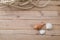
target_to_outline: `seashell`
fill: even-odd
[[[50,23],[46,23],[46,29],[50,30],[51,29],[53,28],[53,25]]]
[[[44,30],[39,30],[39,32],[42,36],[43,35],[47,32]]]
[[[40,24],[36,24],[34,27],[35,30],[39,30],[43,28],[42,27],[45,25],[42,21]]]

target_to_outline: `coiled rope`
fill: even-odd
[[[44,7],[48,5],[51,0],[30,0],[30,1],[34,6],[39,7]]]
[[[39,7],[44,7],[48,5],[51,0],[46,0],[48,1],[42,0],[0,0],[1,2],[0,3],[4,3],[3,4],[12,6],[17,8],[24,9],[30,9],[34,7],[34,6]]]

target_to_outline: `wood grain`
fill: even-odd
[[[59,29],[58,26],[59,28],[60,22],[60,20],[56,21],[58,20],[0,20],[0,29],[11,29],[9,30],[14,29],[21,29],[19,30],[25,29],[29,29],[27,30],[31,29],[32,30],[35,24],[42,22],[41,21],[46,23],[49,22],[53,24],[55,26],[55,25],[59,25],[57,26],[56,27],[57,30],[57,27],[59,30],[60,28]]]
[[[11,7],[3,6],[5,5],[0,5],[0,40],[60,40],[60,36],[50,36],[53,34],[60,35],[60,14],[59,16],[60,12],[60,1],[51,1],[51,2],[47,7],[43,8],[37,8],[35,7],[31,9],[27,10],[22,10],[9,6]],[[39,31],[33,29],[34,25],[38,23],[41,23],[39,22],[52,23],[53,25],[53,29],[52,30],[48,30],[46,31],[46,35],[38,35]],[[41,11],[45,11],[43,14],[45,15],[42,15]],[[46,29],[45,25],[42,29],[46,30]],[[51,11],[55,11],[55,15],[54,13],[51,13]],[[47,11],[48,11],[48,13],[44,13]],[[56,14],[56,12],[57,12],[57,13]],[[50,13],[52,14],[49,14]],[[52,15],[52,16],[51,17],[51,15]]]
[[[60,15],[58,13],[60,12],[56,11],[5,11],[7,12],[3,11],[0,11],[0,19],[6,19],[4,20],[11,19],[11,20],[15,19],[13,20],[18,19],[18,20],[21,19],[60,19]]]

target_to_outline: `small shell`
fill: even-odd
[[[40,24],[36,24],[34,27],[35,30],[39,30],[42,29],[43,25],[44,27],[44,23],[41,22]]]
[[[53,25],[50,23],[46,23],[46,29],[50,30],[51,29],[53,28]]]
[[[42,36],[43,35],[47,32],[44,30],[39,30],[39,32]]]

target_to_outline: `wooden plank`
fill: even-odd
[[[5,34],[7,35],[1,35],[0,38],[2,40],[59,40],[60,38],[60,36],[56,36],[52,37],[48,36],[44,36],[34,35],[19,35],[21,34],[13,35],[9,35]]]
[[[49,16],[50,17],[46,16],[39,16],[41,17],[35,16],[36,17],[29,16],[31,17],[27,16],[0,16],[0,20],[38,20],[42,19],[47,20],[45,19],[49,20],[47,19],[54,19],[52,20],[56,19],[60,20],[60,16],[56,17],[51,16],[53,17]]]
[[[24,18],[31,18],[29,19],[33,18],[37,18],[37,20],[39,16],[40,18],[41,14],[37,11],[15,11],[17,12],[13,11],[0,11],[0,18],[5,19],[5,18],[10,19],[14,19],[18,18],[16,19],[21,18],[21,19]]]
[[[5,30],[3,29],[9,30],[7,29],[11,30],[11,29],[15,30],[19,29],[18,30],[28,29],[26,30],[33,30],[34,25],[41,22],[41,21],[46,23],[49,22],[53,24],[53,28],[54,27],[56,27],[56,29],[60,29],[59,25],[60,27],[60,20],[56,21],[58,20],[0,20],[0,30]],[[54,29],[55,29],[55,28],[54,28]]]
[[[36,30],[0,30],[0,34],[16,34],[27,35],[35,35],[39,32]]]
[[[56,17],[50,17],[52,16],[47,17],[47,16],[35,17],[33,17],[29,16],[31,17],[27,16],[0,16],[0,20],[37,20],[44,19],[44,20],[48,19],[46,20],[51,19],[49,20],[54,19],[52,20],[56,19],[60,20],[60,16]]]
[[[53,25],[53,30],[60,30],[60,25]]]
[[[14,34],[16,38],[18,34],[21,38],[22,35],[23,37],[27,35],[27,36],[38,36],[38,38],[41,37],[47,37],[47,36],[49,37],[52,36],[50,37],[54,36],[56,37],[60,36],[60,31],[58,30],[56,30],[46,31],[46,35],[43,36],[39,34],[40,35],[37,35],[38,31],[34,30],[0,30],[0,33],[1,37],[8,36],[12,36],[13,35],[14,37]],[[34,38],[35,38],[36,37],[34,37]]]
[[[33,25],[32,27],[30,26],[26,27],[28,26],[24,27],[19,26],[21,27],[13,26],[15,27],[11,26],[2,26],[1,28],[0,26],[0,30],[34,30],[33,26],[34,27]],[[60,25],[53,25],[53,30],[60,30]],[[41,29],[45,29],[44,30],[46,29],[45,26]]]
[[[0,30],[0,34],[3,35],[1,34],[6,35],[6,34],[10,35],[8,34],[13,35],[19,35],[17,34],[24,35],[38,35],[36,34],[40,32],[39,31],[33,30]],[[60,35],[60,31],[58,30],[49,30],[51,31],[47,30],[46,29],[46,33],[45,36],[49,36],[56,35]],[[39,35],[40,35],[40,34],[39,33]]]
[[[58,11],[41,11],[42,15],[48,17],[55,17],[59,16]]]
[[[0,11],[0,16],[29,16],[27,17],[33,16],[33,17],[37,16],[41,16],[40,12],[36,11]]]
[[[58,8],[58,11],[60,11],[60,5]]]
[[[0,11],[0,19],[10,19],[11,20],[11,19],[55,19],[56,18],[56,19],[60,19],[60,15],[58,14],[58,11]],[[56,12],[54,13],[54,12]],[[42,14],[44,14],[42,15]],[[53,15],[51,16],[51,15]],[[53,13],[52,12],[53,12]],[[53,14],[54,14],[54,15]],[[48,16],[47,16],[48,15]]]
[[[60,24],[60,20],[57,21],[57,20],[0,20],[0,23],[1,25],[14,25],[16,24],[19,25],[21,24],[24,25],[24,26],[27,25],[28,26],[30,24],[32,25],[32,24],[36,24],[41,22],[45,22],[46,24],[48,22],[52,23],[52,24]],[[24,25],[24,24],[26,24]]]
[[[49,30],[51,31],[46,30],[46,35],[53,36],[60,36],[60,30]]]
[[[41,16],[41,12],[42,13],[46,14],[46,12],[48,16],[50,12],[51,14],[51,15],[55,13],[55,15],[56,13],[58,17],[58,11],[0,11],[0,16],[22,16],[20,15],[24,16],[25,15],[30,16],[34,15],[32,16]],[[54,14],[53,16],[55,16]]]

